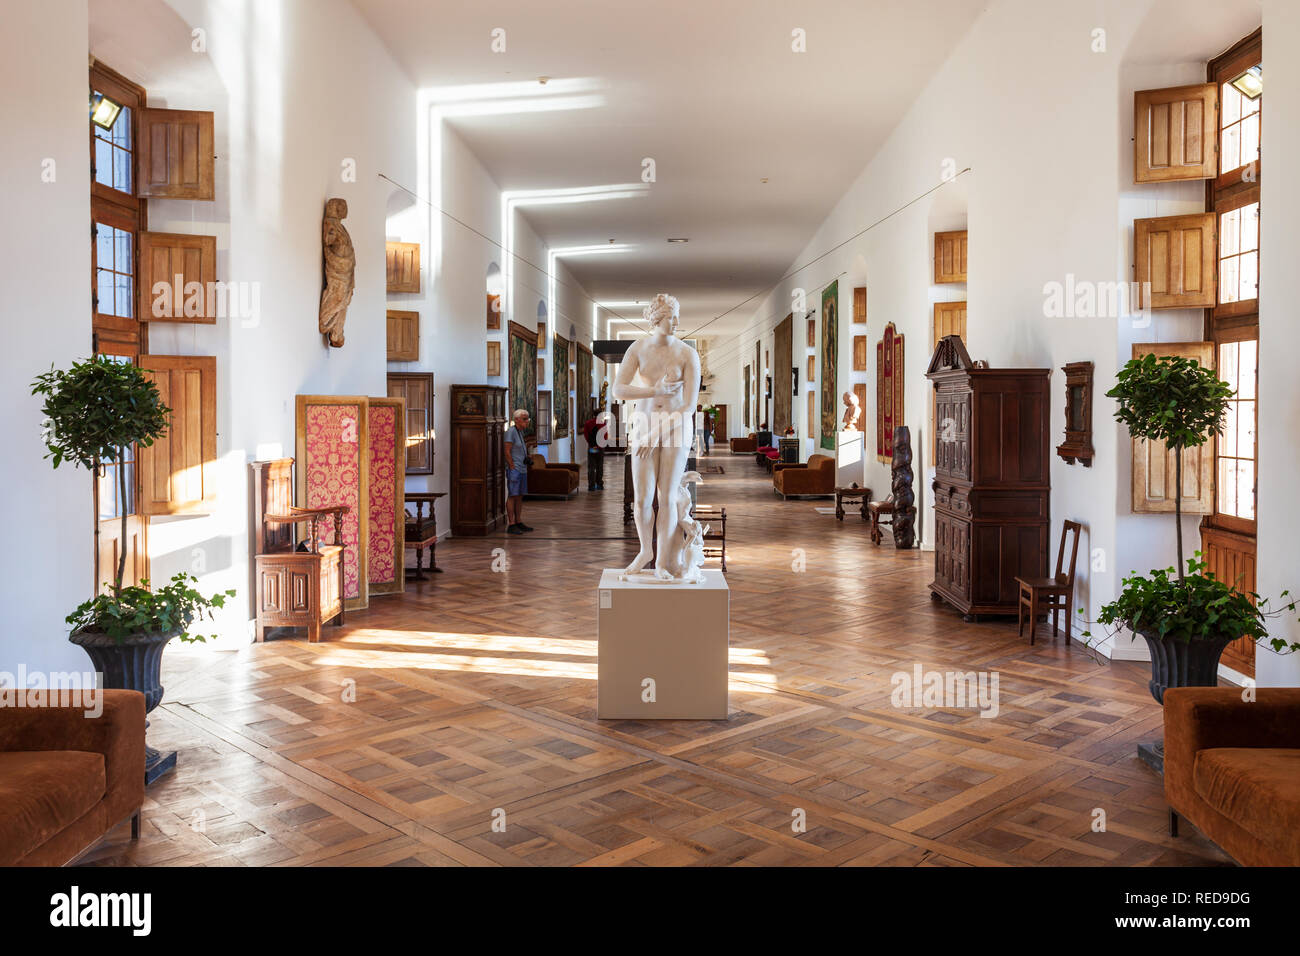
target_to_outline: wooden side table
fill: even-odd
[[[894,504],[893,499],[882,501],[871,502],[866,506],[870,516],[871,526],[870,535],[873,543],[879,546],[882,539],[881,527],[882,521],[882,516],[888,515],[890,520],[882,522],[892,527],[893,520]]]
[[[843,522],[845,514],[844,504],[845,500],[851,501],[860,500],[860,512],[863,522],[868,522],[868,507],[872,493],[870,488],[860,487],[855,483],[849,487],[836,487],[835,492],[836,501],[835,512],[837,520]]]
[[[406,493],[403,499],[406,505],[415,505],[416,511],[414,516],[407,513],[405,517],[406,537],[405,548],[417,550],[417,564],[415,570],[407,569],[405,579],[418,581],[427,580],[422,564],[424,549],[429,548],[431,556],[431,566],[428,570],[434,573],[442,573],[442,569],[436,566],[436,543],[437,539],[436,508],[435,502],[447,493],[433,492],[431,493]],[[426,504],[430,514],[424,514]]]

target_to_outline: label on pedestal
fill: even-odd
[[[700,584],[660,584],[641,580],[620,581],[618,569],[605,569],[598,591],[598,717],[602,719],[726,719],[728,711],[729,588],[720,570],[703,570],[706,581]]]

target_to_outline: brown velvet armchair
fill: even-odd
[[[0,708],[0,866],[60,866],[76,858],[112,828],[130,817],[133,838],[138,837],[140,812],[144,795],[145,741],[145,698],[141,692],[129,690],[101,690],[103,709],[99,716],[86,716],[88,700],[75,706],[32,706]]]
[[[576,463],[548,463],[540,453],[531,455],[531,467],[527,474],[528,492],[526,497],[549,496],[568,497],[578,490],[581,466]]]
[[[1300,688],[1257,688],[1255,701],[1243,701],[1240,688],[1181,687],[1168,689],[1164,695],[1165,758],[1164,779],[1172,835],[1177,835],[1178,816],[1184,817],[1242,865],[1300,866]]]
[[[835,492],[836,463],[833,457],[817,454],[810,456],[806,463],[792,463],[774,462],[773,467],[773,490],[784,497],[795,496],[833,496]]]
[[[757,450],[757,436],[755,432],[751,432],[748,437],[742,438],[732,437],[729,441],[730,451],[734,454],[754,454]]]

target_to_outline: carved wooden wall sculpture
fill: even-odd
[[[886,325],[880,341],[877,346],[877,458],[881,463],[892,461],[894,442],[894,429],[902,424],[904,412],[904,337],[896,332],[893,322]]]
[[[322,230],[324,269],[324,286],[320,301],[318,327],[331,347],[341,347],[344,343],[344,326],[347,309],[353,295],[355,280],[355,254],[349,234],[342,221],[349,214],[346,200],[334,198],[326,201]]]

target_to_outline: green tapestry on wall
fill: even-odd
[[[574,385],[576,405],[577,409],[575,427],[582,428],[593,414],[594,401],[592,372],[593,368],[593,354],[581,344],[575,344],[575,381]]]
[[[838,354],[838,279],[823,290],[821,300],[821,336],[820,389],[821,429],[820,448],[835,450],[838,404],[836,397],[836,374]]]
[[[555,439],[563,438],[569,436],[570,344],[568,340],[557,334],[553,338],[552,354],[553,370],[553,412],[555,423],[553,435]]]
[[[527,411],[530,417],[530,424],[525,434],[526,438],[535,437],[537,426],[537,381],[536,377],[537,357],[537,337],[535,331],[529,331],[517,323],[511,322],[509,340],[509,397],[510,405],[507,415],[512,417],[514,410],[521,408]]]

